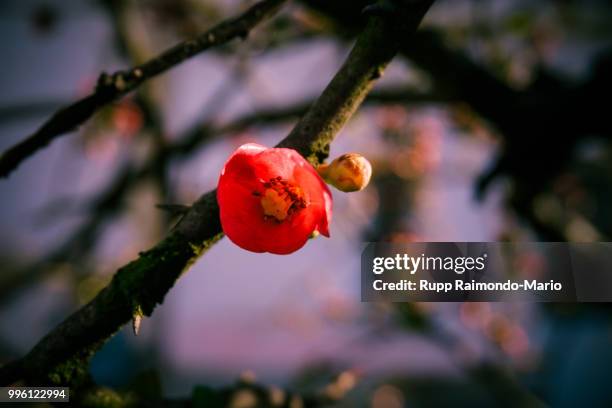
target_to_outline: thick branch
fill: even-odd
[[[77,207],[85,210],[88,221],[62,242],[43,259],[24,269],[10,273],[0,279],[0,305],[10,300],[15,293],[26,287],[45,278],[56,270],[51,266],[58,262],[72,261],[87,253],[95,244],[99,230],[109,220],[122,210],[125,196],[140,182],[153,174],[160,161],[167,161],[184,156],[221,136],[236,134],[250,127],[260,125],[265,126],[294,120],[305,114],[314,101],[309,100],[278,108],[262,109],[240,117],[226,124],[215,126],[199,123],[189,130],[176,142],[168,145],[150,158],[142,167],[137,168],[130,166],[118,172],[114,180],[92,200]],[[436,92],[420,93],[412,90],[400,88],[396,89],[372,91],[363,103],[373,105],[399,103],[411,105],[453,102],[447,96]],[[66,207],[65,203],[76,199],[63,198],[60,202],[54,203],[52,207],[61,206]]]
[[[327,157],[330,142],[367,95],[374,81],[381,76],[386,64],[397,52],[401,43],[406,40],[406,33],[416,28],[433,1],[404,1],[394,3],[394,10],[377,11],[386,17],[373,20],[368,25],[380,24],[367,36],[361,35],[351,54],[337,75],[285,140],[280,143],[279,147],[292,147],[314,163],[320,162]],[[378,47],[372,47],[371,44],[382,44]],[[383,65],[380,61],[386,61]]]
[[[187,154],[214,138],[219,136],[242,132],[250,127],[260,125],[268,125],[286,122],[303,116],[314,103],[311,99],[277,108],[264,108],[237,118],[228,123],[214,126],[203,123],[199,123],[189,130],[175,143],[168,146],[168,154],[173,155]],[[371,105],[377,105],[399,103],[411,105],[443,103],[453,102],[453,99],[442,93],[435,91],[424,93],[418,92],[408,87],[394,89],[373,91],[369,94],[364,102]]]
[[[422,30],[413,38],[402,42],[401,53],[412,62],[430,74],[438,89],[444,89],[446,93],[468,104],[481,115],[494,123],[510,121],[516,121],[512,107],[516,102],[516,93],[501,81],[496,78],[484,67],[476,63],[462,53],[448,47],[441,36],[432,31]],[[333,2],[325,0],[301,0],[308,6],[331,17],[351,32],[355,32],[362,17],[352,6],[363,7],[370,4],[370,0],[337,0]]]
[[[194,39],[183,42],[171,48],[159,56],[143,64],[128,70],[115,72],[111,75],[103,74],[99,78],[97,86],[92,94],[58,111],[40,128],[26,139],[8,150],[0,156],[0,177],[7,177],[21,162],[56,138],[75,129],[89,118],[102,107],[116,100],[137,88],[145,81],[158,75],[196,55],[210,48],[225,44],[236,38],[244,38],[259,23],[275,13],[286,0],[265,0],[258,3],[239,16],[223,22]]]
[[[12,371],[22,373],[27,383],[69,384],[76,387],[83,384],[86,375],[88,358],[99,349],[103,343],[136,314],[150,315],[184,271],[204,252],[222,236],[215,190],[203,195],[190,209],[167,238],[118,271],[109,285],[90,302],[67,319],[40,341],[20,363],[22,369]],[[296,149],[314,164],[325,158],[331,141],[357,108],[375,81],[399,49],[399,40],[413,33],[433,0],[415,1],[396,2],[398,8],[392,16],[372,16],[343,65],[327,87],[292,131],[279,145]],[[0,368],[0,384],[16,380]]]

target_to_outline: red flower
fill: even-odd
[[[304,245],[312,233],[317,231],[324,235],[329,236],[328,226],[332,216],[332,199],[329,189],[313,167],[296,150],[284,148],[269,148],[253,143],[247,143],[238,148],[227,161],[220,175],[217,193],[221,223],[224,231],[231,241],[244,249],[256,252],[268,252],[278,254],[286,254],[296,251]]]

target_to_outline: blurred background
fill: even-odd
[[[470,303],[389,304],[360,302],[359,257],[365,241],[607,241],[612,234],[612,164],[610,105],[612,54],[612,4],[602,0],[438,0],[429,12],[418,35],[393,62],[368,99],[332,145],[331,158],[350,151],[363,153],[374,164],[373,182],[362,192],[346,194],[334,190],[334,214],[330,239],[316,238],[290,257],[249,253],[224,239],[207,252],[175,286],[152,317],[144,320],[138,337],[125,327],[95,356],[90,370],[98,383],[123,389],[141,381],[170,398],[185,398],[198,386],[227,387],[238,381],[250,381],[326,397],[345,407],[464,406],[612,406],[609,372],[612,361],[612,314],[608,304]],[[360,13],[368,1],[312,1],[293,2],[243,40],[205,53],[152,80],[134,94],[102,110],[76,132],[62,137],[28,160],[0,186],[0,363],[24,355],[40,338],[109,282],[116,269],[162,238],[176,219],[156,204],[188,204],[215,186],[224,161],[242,142],[255,141],[270,146],[282,139],[340,66],[364,20]],[[134,65],[240,11],[253,2],[210,0],[4,0],[0,5],[0,151],[25,138],[56,110],[91,91],[99,75]],[[516,262],[538,264],[538,257],[525,257]]]

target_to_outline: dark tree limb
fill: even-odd
[[[153,248],[140,254],[139,258],[120,268],[111,281],[94,299],[73,314],[41,340],[24,358],[13,364],[13,371],[0,367],[0,384],[12,383],[21,377],[28,384],[67,384],[75,388],[86,387],[89,379],[87,373],[89,359],[112,335],[136,315],[150,315],[176,281],[201,254],[222,237],[216,194],[214,190],[200,197],[168,236]],[[325,159],[331,142],[362,101],[374,83],[397,52],[401,41],[414,32],[433,0],[414,1],[395,1],[398,8],[392,16],[372,16],[345,62],[330,83],[289,135],[279,145],[296,149],[314,165]],[[16,378],[10,375],[15,372],[22,374]]]
[[[88,218],[86,222],[60,243],[47,255],[33,264],[18,271],[12,271],[0,279],[0,305],[4,304],[12,299],[14,295],[30,285],[44,279],[55,271],[53,265],[60,262],[71,262],[87,254],[95,244],[100,229],[123,209],[124,199],[135,186],[146,178],[151,177],[159,161],[169,161],[182,158],[222,136],[236,134],[254,126],[268,126],[293,120],[305,114],[314,101],[310,99],[282,107],[262,109],[239,117],[227,123],[216,126],[204,123],[199,123],[186,131],[175,143],[168,144],[139,168],[130,165],[120,170],[106,188],[86,202],[68,207],[67,203],[75,202],[76,198],[65,197],[52,204],[49,208],[62,207],[67,211],[82,211]],[[363,103],[372,106],[400,103],[411,105],[453,102],[447,96],[436,92],[419,93],[409,89],[395,89],[372,91]]]
[[[401,54],[429,74],[438,89],[443,89],[450,95],[468,105],[498,131],[503,143],[495,163],[479,177],[475,184],[475,199],[482,199],[493,181],[502,175],[511,180],[514,187],[506,196],[506,204],[536,232],[543,241],[565,241],[570,239],[565,222],[554,226],[534,213],[534,203],[538,196],[551,193],[551,184],[566,170],[573,159],[577,143],[584,138],[599,135],[609,139],[612,133],[612,129],[605,110],[598,102],[610,92],[611,51],[604,52],[594,63],[591,76],[582,83],[569,83],[543,67],[539,67],[533,82],[523,90],[514,89],[492,73],[485,65],[473,59],[465,52],[449,46],[440,32],[423,30],[401,46]],[[332,2],[324,0],[302,0],[307,5],[329,16],[350,32],[354,32],[362,17],[348,6],[369,4],[369,0],[339,0]],[[604,237],[612,235],[612,226],[599,225],[599,234]]]
[[[97,86],[92,94],[58,111],[33,134],[21,142],[9,149],[0,156],[0,177],[7,177],[21,162],[56,138],[75,129],[87,120],[100,108],[118,99],[137,88],[144,82],[162,73],[192,57],[210,48],[225,44],[236,38],[245,38],[255,26],[275,13],[286,0],[265,0],[256,4],[239,16],[221,23],[197,37],[176,45],[157,57],[145,63],[127,70],[116,72],[110,75],[104,73],[100,76]]]
[[[516,121],[512,108],[516,105],[519,94],[497,78],[493,76],[489,70],[474,61],[463,53],[448,47],[439,33],[429,30],[422,30],[412,38],[402,42],[400,51],[402,55],[429,74],[432,78],[438,89],[444,89],[446,93],[468,104],[483,117],[496,124],[500,122]],[[339,0],[332,2],[325,0],[301,0],[308,6],[330,17],[339,23],[351,33],[355,32],[363,17],[352,5],[364,7],[372,2],[368,0]]]

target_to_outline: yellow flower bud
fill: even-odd
[[[356,153],[348,153],[342,155],[331,162],[329,165],[325,164],[319,166],[317,170],[324,180],[339,190],[345,192],[350,192],[362,190],[367,186],[370,180],[372,172],[371,165],[367,159],[361,155]]]

